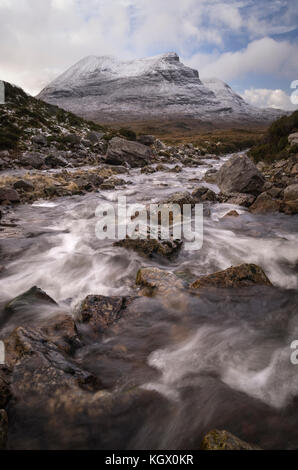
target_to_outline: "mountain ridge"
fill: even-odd
[[[113,121],[125,120],[129,117],[138,120],[153,118],[187,117],[204,121],[236,121],[240,119],[247,121],[269,122],[286,113],[280,110],[257,108],[247,103],[224,82],[216,78],[200,79],[199,72],[191,67],[185,66],[174,51],[156,56],[124,61],[112,56],[88,56],[82,59],[67,70],[41,91],[37,97],[49,103],[58,105],[87,119]]]

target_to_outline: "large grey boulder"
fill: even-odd
[[[20,163],[25,166],[29,166],[35,169],[40,169],[44,164],[44,158],[39,153],[35,152],[27,152],[23,154],[20,160]]]
[[[298,145],[298,132],[294,133],[293,133],[288,136],[288,141],[290,145]]]
[[[126,163],[131,167],[142,167],[148,164],[152,156],[152,152],[150,148],[140,143],[126,140],[118,137],[115,137],[110,141],[106,157],[106,163],[113,165],[122,165]]]
[[[284,198],[286,201],[293,200],[297,200],[298,198],[298,182],[297,184],[293,184],[287,187],[284,191]]]
[[[261,193],[265,181],[263,176],[252,161],[245,155],[235,155],[221,167],[217,175],[217,183],[221,191],[226,194],[233,193],[247,193],[257,195]]]

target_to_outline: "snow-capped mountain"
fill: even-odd
[[[61,107],[89,119],[114,121],[157,118],[189,117],[205,121],[234,121],[240,118],[244,121],[263,121],[275,119],[283,113],[277,110],[256,108],[248,104],[225,83],[216,79],[210,79],[200,80],[198,71],[182,64],[176,53],[169,53],[151,57],[127,61],[122,61],[110,56],[97,57],[93,56],[86,57],[73,66],[42,90],[38,98]]]

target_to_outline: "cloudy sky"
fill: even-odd
[[[201,77],[215,77],[223,79],[248,101],[259,106],[270,106],[291,109],[298,108],[290,102],[291,83],[298,78],[298,2],[293,0],[95,0],[0,0],[0,79],[12,82],[21,86],[29,93],[36,94],[55,77],[86,55],[114,55],[126,59],[143,57],[176,50],[184,63],[198,69]]]

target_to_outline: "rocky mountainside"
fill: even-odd
[[[153,118],[186,117],[215,122],[220,121],[270,121],[281,115],[282,111],[269,109],[263,110],[249,105],[226,84],[218,79],[200,80],[198,71],[182,64],[176,53],[168,53],[157,56],[129,61],[122,61],[110,56],[97,57],[93,56],[84,58],[56,79],[43,90],[38,97],[46,102],[58,105],[83,117],[100,121],[104,120],[117,121],[132,119],[140,120]]]

